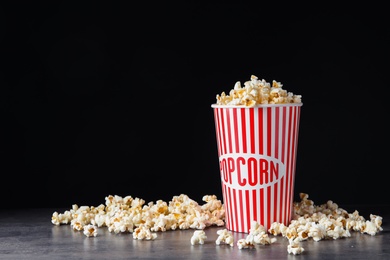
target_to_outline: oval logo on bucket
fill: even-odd
[[[226,154],[219,157],[221,177],[222,182],[227,186],[239,189],[253,189],[264,188],[274,184],[286,174],[285,166],[279,159],[263,155],[243,154]]]

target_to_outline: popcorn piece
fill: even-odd
[[[253,240],[249,239],[249,240],[244,238],[237,240],[237,245],[239,249],[242,249],[253,248],[254,246]]]
[[[300,241],[296,239],[289,239],[289,244],[287,248],[288,253],[291,254],[297,255],[298,254],[302,254],[300,253],[304,252],[304,248],[302,247]]]
[[[249,234],[246,239],[247,241],[251,241],[252,245],[253,244],[269,245],[277,241],[277,239],[275,238],[270,238],[264,226],[259,224],[257,221],[252,221],[251,224],[251,226],[249,230]]]
[[[284,234],[287,228],[283,223],[282,223],[275,222],[271,224],[269,229],[268,230],[269,233],[275,236]]]
[[[52,215],[52,217],[51,222],[55,225],[68,224],[70,223],[72,219],[71,213],[70,211],[66,211],[62,214],[63,213],[54,212]]]
[[[90,224],[83,226],[83,231],[84,235],[88,236],[86,237],[92,237],[90,236],[96,237],[98,233],[98,227],[94,225]]]
[[[366,220],[366,225],[363,231],[365,233],[369,234],[373,236],[380,231],[381,231],[384,229],[381,227],[382,223],[382,218],[383,217],[371,214],[370,215],[370,221]]]
[[[204,231],[202,230],[195,230],[193,234],[190,241],[192,245],[200,244],[204,244],[205,239],[207,239],[207,237]]]
[[[258,234],[266,232],[266,229],[256,221],[252,221],[251,224],[251,226],[249,230],[249,234],[255,235],[259,235]]]
[[[249,233],[245,239],[241,239],[237,241],[237,245],[240,249],[247,248],[251,248],[255,246],[255,244],[268,245],[269,245],[277,241],[277,239],[275,238],[270,238],[265,227],[261,225],[256,221],[251,221],[251,226],[249,230]]]
[[[227,96],[224,91],[220,95],[216,95],[216,105],[226,105],[241,106],[252,107],[256,105],[267,104],[276,104],[297,103],[301,103],[302,95],[296,95],[283,89],[283,85],[281,83],[274,80],[272,81],[272,85],[264,80],[265,79],[259,80],[257,76],[251,75],[250,81],[246,81],[243,88],[239,81],[236,82],[233,89],[232,88]]]
[[[153,240],[157,238],[157,234],[156,233],[152,233],[148,227],[146,225],[142,224],[135,228],[133,233],[132,234],[134,239],[143,240]]]
[[[332,229],[327,230],[327,232],[326,237],[336,239],[346,237],[350,237],[351,235],[348,229],[345,229],[340,226],[336,226]]]
[[[218,246],[219,245],[222,243],[229,244],[232,248],[234,245],[234,238],[232,232],[227,230],[228,229],[221,229],[223,230],[218,230],[217,233],[219,235],[215,242]]]
[[[372,236],[375,235],[377,230],[375,225],[374,223],[367,220],[365,223],[364,227],[363,225],[362,233],[366,233],[372,235]]]
[[[324,225],[318,223],[312,222],[312,224],[309,230],[309,234],[308,235],[313,238],[314,241],[319,241],[324,238],[325,238],[326,234],[326,229]]]
[[[278,240],[275,238],[270,238],[268,234],[264,232],[261,233],[256,235],[255,235],[253,239],[254,243],[264,245],[269,245],[274,243]]]
[[[217,195],[207,195],[203,196],[202,200],[206,202],[206,203],[201,206],[201,208],[208,216],[208,221],[207,225],[211,225],[224,226],[225,210],[221,201],[217,199]]]
[[[98,226],[96,227],[101,227],[106,226],[106,217],[107,217],[105,213],[103,212],[99,212],[99,213],[95,215],[95,216],[91,221],[92,224]]]
[[[154,223],[153,227],[151,227],[151,230],[154,231],[161,231],[163,232],[167,230],[175,230],[177,226],[175,217],[173,214],[169,214],[167,215],[161,214],[153,221]]]

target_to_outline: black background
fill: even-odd
[[[67,2],[14,4],[0,4],[1,56],[0,89],[1,121],[1,207],[69,207],[73,204],[96,206],[104,202],[107,195],[133,196],[149,201],[166,200],[183,193],[201,203],[203,195],[214,194],[221,198],[216,139],[211,105],[219,93],[230,90],[236,81],[247,82],[252,74],[268,81],[277,80],[289,91],[302,95],[303,103],[299,136],[295,189],[295,201],[300,192],[306,192],[317,205],[331,200],[339,204],[390,204],[388,176],[389,172],[388,104],[389,74],[389,21],[384,6],[314,7],[267,6],[260,4],[159,4],[153,3],[126,5],[108,2],[94,2],[90,5],[71,4]]]

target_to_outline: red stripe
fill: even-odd
[[[232,189],[233,195],[233,204],[235,205],[234,210],[234,217],[233,221],[234,221],[233,225],[235,230],[238,230],[239,226],[238,224],[238,220],[237,218],[238,216],[237,207],[239,204],[236,197],[236,189]]]
[[[281,135],[282,141],[281,154],[281,158],[280,158],[282,163],[285,164],[285,155],[286,149],[285,145],[286,139],[286,129],[285,131],[286,125],[286,107],[283,107],[281,113],[282,111],[282,137]],[[283,176],[280,181],[281,185],[280,190],[281,190],[280,195],[280,215],[279,219],[283,224],[284,220],[284,215],[285,201],[284,203],[285,195],[285,176]]]
[[[230,230],[231,225],[229,223],[230,218],[230,214],[226,213],[230,210],[228,197],[227,196],[228,192],[225,184],[222,184],[223,194],[224,205],[225,213],[225,224]]]
[[[275,183],[273,189],[274,187],[274,198],[273,202],[274,206],[274,212],[273,217],[274,215],[274,221],[278,221],[277,211],[278,205],[279,207],[278,202],[278,183]],[[271,224],[273,223],[268,223]]]
[[[296,115],[296,108],[295,106],[292,110],[293,114],[293,118],[292,129],[293,135],[291,139],[292,139],[291,158],[290,177],[290,201],[289,205],[291,206],[292,201],[294,174],[294,169],[295,151],[295,133]],[[290,206],[288,213],[288,220],[290,220],[291,216],[292,209]]]
[[[239,200],[237,204],[235,205],[240,205],[240,209],[239,207],[240,213],[240,219],[239,217],[240,223],[239,222],[240,226],[241,227],[239,227],[241,231],[243,231],[245,230],[244,219],[245,219],[244,216],[244,206],[245,202],[244,204],[243,191],[241,190],[237,191],[239,192]]]
[[[222,140],[223,150],[222,154],[226,154],[226,144],[225,129],[224,116],[222,108],[221,110],[220,116],[221,120],[221,124],[222,136],[221,135],[222,139],[220,140]]]
[[[264,139],[263,134],[264,136],[263,127],[263,109],[259,109],[258,115],[259,129],[259,153],[262,154],[263,154],[264,150],[263,147],[264,141]]]
[[[286,166],[286,170],[285,181],[286,185],[285,190],[285,197],[284,214],[285,212],[284,219],[285,223],[287,223],[287,218],[286,214],[288,207],[288,200],[289,202],[288,194],[289,176],[288,171],[289,173],[289,159],[290,157],[288,156],[289,154],[289,146],[290,138],[287,138],[287,141],[283,144],[285,144],[285,149],[287,150],[287,154],[287,158],[285,158],[286,162],[285,164]],[[290,129],[288,127],[287,131],[289,137],[290,135]],[[286,125],[289,126],[289,124]]]
[[[266,225],[268,228],[271,222],[271,211],[272,213],[271,208],[271,186],[268,186],[267,189],[267,212],[266,210],[267,214],[267,221]]]
[[[275,142],[275,153],[274,157],[278,159],[279,159],[279,129],[279,112],[280,108],[276,107],[275,110]]]
[[[283,107],[283,118],[282,125],[283,123],[282,130],[282,153],[281,160],[284,165],[285,163],[285,155],[286,149],[285,145],[286,141],[286,107]]]
[[[243,230],[249,230],[251,221],[253,217],[253,211],[251,214],[251,209],[253,209],[253,205],[250,204],[251,200],[250,201],[249,190],[245,190],[245,195],[246,207],[247,225],[245,229]]]
[[[295,187],[296,165],[297,152],[298,144],[299,128],[301,107],[299,106],[296,107],[296,112],[295,116],[296,116],[295,124],[294,143],[294,162],[293,171],[294,169],[293,176],[292,187]],[[294,188],[291,192],[291,204],[293,207],[294,190]],[[293,211],[293,208],[291,208],[290,213],[291,215]],[[290,220],[292,217],[290,214]]]
[[[258,213],[257,204],[258,203],[257,200],[257,193],[255,189],[253,191],[252,189],[253,205],[252,203],[253,209],[253,220],[259,221],[258,217],[259,217],[257,213]]]
[[[289,151],[287,154],[290,156],[287,156],[287,167],[286,171],[287,181],[288,184],[286,188],[287,189],[286,194],[286,224],[289,219],[290,213],[289,215],[288,210],[290,207],[290,197],[291,177],[291,155],[292,151],[291,146],[291,132],[292,114],[292,110],[290,107],[289,111],[290,117],[289,115],[288,126],[288,135],[287,146]]]
[[[222,111],[220,110],[222,109],[214,109],[214,113],[216,129],[217,138],[218,152],[218,157],[222,156],[221,155],[221,138],[220,134],[221,128],[219,124],[219,117],[218,112]]]
[[[296,112],[295,132],[294,137],[295,142],[294,145],[295,149],[294,156],[294,182],[295,183],[296,165],[297,154],[298,142],[299,131],[300,113],[300,106],[298,106]],[[294,184],[293,188],[296,185]]]
[[[279,222],[282,222],[283,224],[283,214],[284,208],[283,199],[284,195],[283,197],[284,191],[284,177],[282,177],[280,181],[281,186],[280,187],[280,204],[279,206],[280,210],[279,215],[280,213],[279,218]]]
[[[288,172],[286,172],[286,179],[285,196],[285,208],[284,206],[285,214],[285,220],[284,220],[287,224],[288,218],[289,202],[289,189],[290,181],[290,177]]]
[[[228,206],[228,202],[226,196],[226,185],[222,182],[221,188],[222,188],[223,205],[224,207],[225,213],[225,217],[224,222],[225,220],[225,224],[229,229],[228,221],[229,217],[228,215],[230,214],[226,214],[227,213],[229,209]]]
[[[229,208],[230,208],[229,212],[232,212],[233,211],[232,204],[232,198],[231,193],[233,192],[231,188],[228,187],[228,194]],[[230,214],[230,217],[229,221],[231,229],[235,230],[234,221],[233,223],[234,218],[233,214]]]
[[[275,132],[274,141],[275,145],[274,154],[273,156],[278,159],[279,159],[279,112],[280,108],[279,107],[275,107],[274,109],[275,115]],[[278,221],[278,214],[277,210],[280,205],[278,205],[278,183],[277,181],[274,185],[273,190],[274,188],[274,198],[273,202],[274,206],[273,211],[274,209],[273,215],[274,221]],[[268,223],[271,224],[273,223]]]
[[[260,189],[260,223],[264,223],[264,200],[263,202],[264,198],[264,189]]]
[[[295,165],[296,159],[297,139],[297,123],[298,118],[297,118],[299,107],[294,107],[294,111],[293,109],[294,115],[294,122],[292,126],[293,127],[292,150],[292,159],[291,174],[290,183],[291,181],[290,188],[291,186],[290,195],[290,206],[292,205],[293,201],[293,191],[295,175]],[[289,219],[291,219],[292,209],[291,207],[289,210]]]

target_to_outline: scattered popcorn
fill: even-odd
[[[243,88],[239,80],[236,82],[233,89],[230,90],[229,94],[225,94],[225,92],[216,95],[216,105],[226,105],[241,106],[252,107],[256,105],[267,104],[274,104],[297,103],[301,103],[302,95],[295,95],[291,92],[288,92],[281,87],[283,86],[281,83],[274,80],[272,81],[272,85],[268,82],[263,79],[259,80],[257,76],[251,75],[250,81],[246,81]]]
[[[291,254],[298,255],[296,254],[301,254],[304,250],[304,248],[302,247],[299,239],[289,239],[289,244],[287,248],[288,253]]]
[[[97,227],[98,229],[98,227],[92,224],[88,224],[83,227],[83,231],[84,235],[88,236],[86,237],[92,237],[90,236],[96,237],[98,233]]]
[[[105,205],[101,204],[97,207],[82,206],[80,207],[76,204],[72,205],[72,209],[68,210],[63,213],[53,212],[51,222],[55,225],[70,224],[75,231],[83,231],[85,226],[89,225],[93,225],[97,227],[107,227],[109,232],[118,233],[133,233],[134,239],[155,239],[156,234],[150,232],[154,232],[181,229],[197,229],[202,230],[207,227],[212,226],[224,226],[224,207],[220,200],[214,195],[205,195],[203,199],[206,203],[201,205],[184,194],[178,196],[174,196],[170,202],[160,200],[146,204],[144,200],[130,196],[123,197],[116,195],[110,195],[105,198]]]
[[[167,202],[160,200],[146,204],[144,200],[128,196],[124,197],[108,195],[105,199],[105,203],[95,207],[72,205],[71,209],[61,213],[53,212],[51,219],[52,225],[70,225],[74,231],[82,231],[87,237],[95,237],[98,233],[98,228],[107,227],[109,232],[120,233],[132,233],[134,239],[143,240],[154,240],[157,236],[157,231],[162,232],[179,229],[196,229],[191,238],[191,245],[203,244],[207,238],[204,229],[210,226],[225,226],[225,213],[223,203],[214,195],[206,195],[201,199],[205,202],[202,206],[184,194],[173,197],[171,201]],[[316,205],[309,198],[308,194],[300,193],[300,202],[293,202],[293,217],[288,226],[274,221],[267,230],[256,221],[252,221],[247,238],[239,239],[236,243],[239,249],[254,248],[256,244],[263,245],[269,245],[277,241],[276,237],[269,237],[269,235],[285,237],[289,242],[287,249],[289,254],[301,254],[304,250],[301,246],[300,242],[308,239],[312,239],[317,242],[326,239],[336,239],[347,238],[351,236],[351,231],[359,232],[373,236],[382,230],[382,216],[371,214],[367,220],[356,211],[349,213],[330,200],[321,205]],[[215,242],[217,246],[223,243],[234,246],[234,238],[232,232],[225,229],[217,231],[218,237]]]
[[[218,246],[219,245],[222,243],[230,245],[232,248],[234,245],[234,238],[232,232],[226,229],[222,229],[217,231],[218,237],[215,242]]]
[[[303,252],[303,248],[300,247],[299,242],[310,238],[317,242],[324,239],[338,239],[351,237],[351,230],[374,235],[383,230],[382,226],[382,217],[376,215],[370,214],[370,220],[367,220],[356,211],[349,213],[330,200],[321,205],[315,205],[314,202],[308,199],[308,194],[302,193],[300,194],[301,202],[294,202],[294,207],[293,218],[288,226],[276,222],[271,224],[268,230],[269,233],[275,235],[281,235],[289,240],[288,252],[290,253],[297,254]]]
[[[207,237],[204,231],[202,230],[195,230],[193,234],[190,241],[192,245],[200,244],[204,244],[205,239],[207,239]]]

